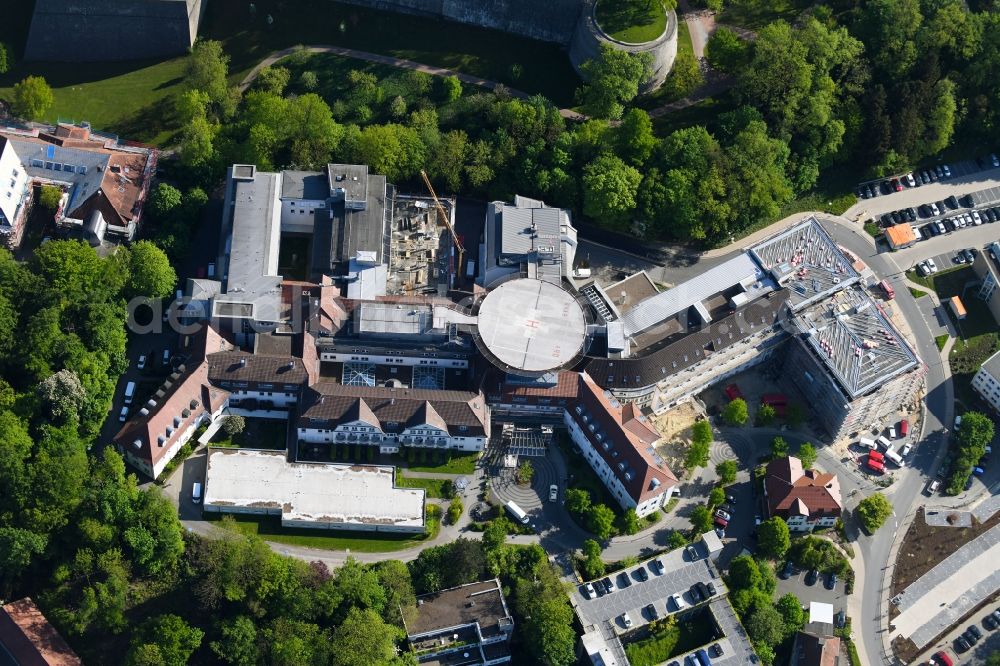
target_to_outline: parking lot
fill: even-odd
[[[634,628],[655,619],[646,614],[646,607],[652,603],[661,618],[678,611],[674,604],[668,601],[673,594],[680,594],[687,609],[696,604],[690,593],[691,586],[698,582],[713,583],[719,596],[727,594],[725,586],[715,569],[705,557],[705,552],[702,544],[697,544],[698,560],[691,560],[685,549],[678,549],[660,556],[665,566],[662,573],[647,560],[634,567],[609,575],[616,585],[612,593],[598,593],[594,598],[588,598],[583,586],[577,586],[574,592],[581,621],[585,625],[611,622],[619,633],[628,631],[621,616],[627,612]],[[648,580],[642,581],[636,572],[641,568],[648,573]],[[627,578],[629,585],[623,585]]]
[[[805,581],[807,574],[806,570],[797,571],[789,579],[782,579],[779,575],[776,598],[788,593],[794,594],[805,608],[809,607],[810,602],[828,603],[833,606],[835,614],[842,610],[846,612],[847,598],[843,577],[838,580],[833,590],[828,589],[825,585],[828,577],[821,573],[815,583],[808,586]]]
[[[1000,185],[1000,168],[995,168],[987,164],[988,168],[981,168],[974,159],[949,164],[951,177],[935,177],[934,181],[927,184],[919,184],[909,188],[903,180],[901,191],[894,191],[889,185],[892,177],[861,183],[860,187],[870,184],[880,184],[878,196],[858,199],[857,210],[866,210],[876,216],[892,211],[916,206],[933,201],[941,201],[950,196],[960,197],[975,191]],[[923,169],[918,169],[914,172],[916,176]]]

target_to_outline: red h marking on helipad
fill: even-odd
[[[525,320],[525,325],[532,328],[537,328],[539,324],[540,323],[536,320]]]

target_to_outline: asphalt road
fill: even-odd
[[[886,654],[881,636],[887,622],[884,616],[883,589],[889,585],[890,554],[899,518],[907,514],[918,497],[927,477],[932,476],[944,458],[946,446],[918,446],[907,467],[897,475],[896,481],[886,494],[896,510],[891,520],[894,528],[890,530],[888,525],[871,536],[858,535],[858,544],[865,570],[865,579],[860,607],[865,615],[854,625],[859,631],[869,663],[892,663],[891,655]],[[927,366],[926,387],[926,413],[921,440],[933,433],[941,433],[951,421],[953,412],[953,389],[935,342],[912,295],[900,284],[893,303],[910,325],[919,356]],[[828,216],[821,216],[824,226],[837,242],[866,262],[878,276],[890,278],[893,282],[901,283],[902,275],[896,263],[886,255],[878,253],[859,226],[843,219],[833,220]]]

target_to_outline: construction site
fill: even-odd
[[[399,195],[392,198],[386,295],[445,295],[455,284],[455,275],[460,269],[464,253],[464,249],[454,229],[456,204],[454,199],[439,199],[426,173],[420,172],[430,196]]]

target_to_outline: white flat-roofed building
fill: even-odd
[[[388,532],[422,533],[425,529],[424,516],[424,490],[401,488],[394,484],[394,467],[288,462],[286,451],[209,448],[204,499],[204,511],[214,512],[280,516],[282,525],[286,527]]]
[[[972,386],[976,391],[995,411],[1000,412],[1000,351],[987,359],[981,366],[973,378]]]

